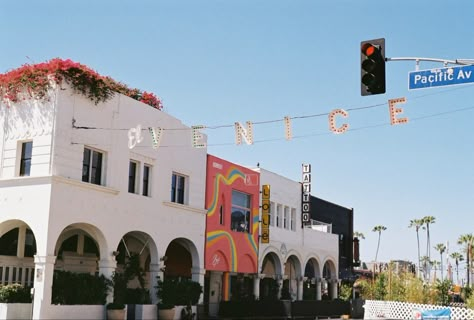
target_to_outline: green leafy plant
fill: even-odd
[[[56,270],[53,275],[52,298],[52,304],[71,305],[85,304],[92,305],[105,304],[107,295],[112,282],[103,275],[98,276],[84,273],[76,273],[65,271]]]
[[[197,282],[187,279],[182,280],[174,279],[166,279],[163,281],[158,279],[157,291],[158,307],[162,309],[169,309],[177,305],[195,305],[199,300],[199,298],[202,292],[202,286]]]
[[[349,283],[343,283],[340,288],[339,298],[345,301],[349,301],[352,297],[352,285]]]
[[[0,303],[30,303],[32,301],[30,292],[31,288],[23,286],[19,284],[12,284],[10,285],[0,285]]]

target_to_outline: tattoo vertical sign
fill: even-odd
[[[303,226],[307,225],[311,223],[311,207],[310,203],[311,181],[311,164],[302,164],[302,224]]]

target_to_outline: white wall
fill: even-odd
[[[28,101],[9,106],[0,105],[0,124],[5,124],[0,134],[0,223],[16,219],[26,222],[34,233],[37,243],[38,261],[45,261],[41,267],[45,272],[45,278],[36,277],[35,316],[53,316],[52,309],[47,306],[37,306],[36,302],[43,301],[42,294],[50,295],[52,277],[46,277],[47,272],[51,272],[55,254],[54,250],[61,232],[71,225],[86,229],[99,243],[101,252],[101,263],[110,273],[114,266],[112,251],[116,250],[120,240],[126,233],[136,231],[143,235],[154,250],[152,261],[154,272],[157,272],[158,256],[164,255],[167,247],[174,238],[185,238],[192,247],[194,273],[202,270],[204,265],[205,217],[206,148],[192,148],[192,130],[172,116],[125,96],[117,94],[109,101],[97,105],[63,85],[60,89],[52,90],[50,99],[44,102]],[[105,178],[103,186],[82,182],[83,145],[105,152]],[[128,193],[128,171],[130,158],[152,165],[151,192],[149,197]],[[160,127],[173,130],[165,131],[159,149],[153,149],[151,138],[147,131],[143,131],[144,141],[132,150],[128,148],[128,129],[139,125],[143,127]],[[173,171],[188,176],[186,204],[170,203],[171,177]],[[31,173],[30,177],[18,177],[19,141],[33,140]],[[76,126],[87,126],[95,129],[83,130],[73,128],[73,119]],[[1,225],[0,234],[8,227],[10,223]]]
[[[304,267],[309,259],[314,258],[319,262],[321,272],[323,266],[326,261],[331,260],[336,267],[336,275],[338,268],[338,235],[313,230],[309,228],[302,228],[301,215],[301,205],[302,199],[300,183],[261,168],[255,169],[260,172],[260,181],[261,185],[270,184],[270,201],[292,208],[296,208],[296,231],[270,226],[270,244],[260,244],[259,257],[260,266],[263,261],[264,256],[270,252],[277,253],[283,263],[284,263],[289,255],[294,255],[298,257],[302,268],[301,272],[304,273]],[[286,252],[282,252],[282,245],[286,248]],[[275,211],[270,214],[276,214]]]

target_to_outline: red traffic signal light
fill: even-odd
[[[381,94],[386,92],[385,65],[385,38],[370,40],[361,42],[361,95],[364,96],[368,95]]]

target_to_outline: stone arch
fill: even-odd
[[[282,261],[278,252],[275,248],[268,248],[265,251],[259,271],[261,278],[259,286],[259,294],[261,299],[265,299],[267,298],[274,299],[278,299],[280,293],[279,288],[280,290],[281,283],[283,276],[283,266]]]
[[[189,278],[199,282],[199,274],[201,257],[199,257],[199,253],[194,243],[190,240],[186,238],[176,238],[168,244],[165,255],[166,257],[164,263],[164,277],[176,277]]]
[[[107,252],[109,251],[107,242],[102,232],[97,227],[87,223],[74,223],[64,228],[57,238],[54,250],[54,255],[56,255],[55,269],[58,270],[93,274],[98,272],[98,263],[101,257],[105,257]]]
[[[155,289],[157,282],[158,270],[159,262],[157,246],[154,240],[148,233],[140,231],[129,231],[120,238],[119,243],[117,243],[113,254],[117,263],[116,272],[120,273],[125,272],[128,267],[135,263],[138,268],[128,281],[127,286],[130,289],[148,289],[151,301],[154,301],[155,297]],[[146,298],[144,294],[142,298]]]
[[[336,266],[335,262],[331,259],[327,259],[323,265],[322,276],[325,279],[337,279],[338,277]]]
[[[7,284],[18,283],[28,287],[33,287],[34,283],[34,256],[37,252],[36,238],[34,232],[26,222],[16,219],[12,219],[0,223],[0,253],[2,264],[0,264],[0,268],[2,268],[2,275],[0,278],[0,284],[7,285]]]
[[[302,266],[300,258],[298,253],[294,251],[290,251],[284,265],[285,269],[284,280],[282,286],[281,299],[287,299],[296,300],[298,296],[298,284],[302,279]]]
[[[322,271],[321,264],[316,256],[315,256],[308,258],[307,262],[305,263],[304,276],[305,277],[309,279],[321,278],[322,276]]]

